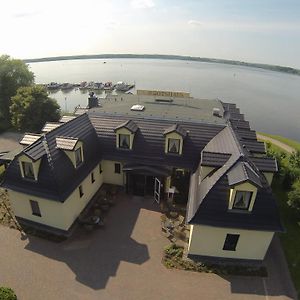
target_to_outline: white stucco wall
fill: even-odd
[[[103,183],[103,173],[100,175],[98,164],[93,170],[95,182],[91,183],[91,173],[79,184],[82,185],[84,195],[80,199],[78,187],[74,190],[70,196],[62,203],[55,201],[9,190],[8,193],[12,206],[14,212],[16,216],[63,230],[68,230],[80,213]],[[32,212],[29,200],[34,200],[38,202],[41,213],[41,217],[33,215]]]
[[[215,227],[200,225],[192,225],[190,229],[190,237],[188,251],[189,254],[217,257],[228,258],[263,260],[267,251],[274,234],[274,232],[259,231],[239,229]],[[236,251],[229,251],[223,250],[225,240],[227,234],[239,234],[240,236],[237,244]]]
[[[103,182],[106,183],[118,185],[123,186],[125,183],[125,175],[122,169],[123,169],[123,164],[117,161],[103,160],[102,159],[101,166],[102,164],[103,176]],[[120,163],[121,167],[121,170],[120,174],[115,173],[115,163]]]

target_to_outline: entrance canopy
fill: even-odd
[[[170,168],[166,168],[158,166],[143,165],[139,164],[128,163],[123,166],[123,171],[125,172],[143,174],[141,175],[156,176],[161,176],[165,177],[166,176],[170,176],[172,171]]]

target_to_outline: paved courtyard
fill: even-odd
[[[12,287],[16,292],[20,300],[75,299],[120,299],[124,300],[129,299],[206,299],[294,299],[287,272],[282,259],[282,254],[274,244],[267,262],[270,266],[270,274],[268,279],[245,277],[232,277],[224,278],[214,274],[206,274],[175,270],[168,270],[161,263],[162,249],[169,242],[161,235],[159,206],[150,199],[122,197],[109,213],[107,220],[106,228],[89,233],[79,230],[71,240],[60,243],[55,243],[35,237],[28,237],[22,240],[19,231],[0,226],[0,284]]]

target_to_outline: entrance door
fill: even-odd
[[[157,178],[155,178],[154,193],[154,198],[157,203],[160,203],[160,199],[161,187],[161,181]]]

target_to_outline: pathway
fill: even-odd
[[[288,145],[284,143],[270,137],[265,136],[260,134],[257,134],[257,138],[264,141],[267,141],[279,147],[285,151],[289,153],[295,152],[296,150],[295,148],[291,147]]]

